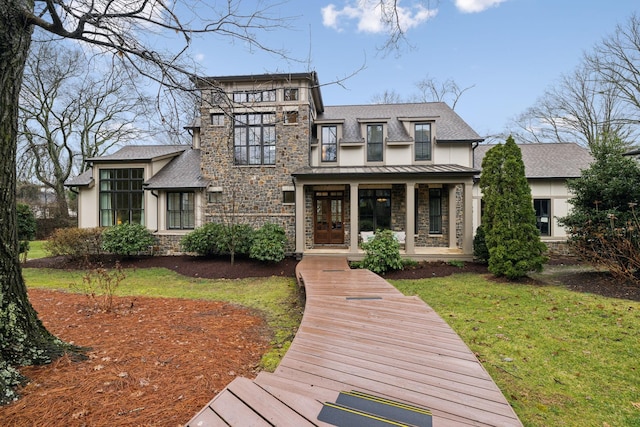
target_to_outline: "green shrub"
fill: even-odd
[[[366,254],[360,265],[364,268],[368,269],[375,273],[382,274],[390,270],[399,270],[403,268],[403,262],[400,256],[400,248],[399,244],[391,230],[377,230],[373,239],[368,242],[363,242],[362,247]]]
[[[23,261],[26,261],[27,254],[30,248],[29,241],[34,239],[36,232],[36,222],[35,217],[28,205],[19,203],[17,206],[17,222],[19,246],[19,252],[22,256]]]
[[[103,231],[102,238],[102,248],[106,251],[118,255],[125,256],[129,256],[133,254],[146,251],[156,243],[155,238],[147,228],[139,224],[124,223],[119,225],[107,228]]]
[[[485,264],[488,263],[489,257],[489,251],[486,244],[485,235],[485,231],[483,227],[479,226],[476,230],[473,242],[473,252],[474,256],[477,261]]]
[[[250,251],[250,257],[261,261],[274,262],[279,262],[285,258],[286,233],[281,226],[271,223],[267,223],[259,229],[255,231],[252,245]]]
[[[221,246],[221,242],[225,242],[225,226],[218,223],[209,223],[197,228],[182,238],[181,243],[182,249],[186,252],[196,253],[203,256],[208,256],[219,255],[224,252],[224,245]]]
[[[217,244],[222,254],[249,255],[252,243],[254,232],[253,228],[251,226],[244,224],[235,224],[231,226],[223,226],[221,236]]]
[[[80,258],[101,253],[102,241],[102,228],[64,228],[62,229],[56,229],[51,235],[48,240],[44,242],[43,249],[52,256],[69,256],[72,258]]]

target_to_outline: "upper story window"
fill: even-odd
[[[211,114],[211,125],[216,126],[223,126],[224,124],[224,114],[218,113],[215,113]]]
[[[237,165],[271,165],[275,164],[275,145],[276,141],[275,120],[275,113],[256,113],[254,114],[235,114],[234,119],[234,163]]]
[[[322,126],[321,143],[321,160],[324,162],[333,162],[337,161],[337,126]]]
[[[422,161],[431,160],[432,153],[431,138],[431,124],[427,123],[421,123],[415,125],[415,161]]]
[[[299,99],[299,89],[297,88],[285,88],[284,91],[284,101],[298,101]]]
[[[100,226],[111,226],[126,223],[144,224],[144,192],[143,188],[144,178],[144,168],[122,168],[120,169],[101,169],[99,174],[100,180],[99,210],[100,222]]]
[[[253,91],[241,91],[233,93],[233,101],[237,103],[244,103],[267,102],[275,102],[276,98],[276,93],[275,88],[271,90]]]
[[[298,116],[298,111],[286,111],[283,113],[284,119],[284,123],[287,124],[293,124],[298,123],[298,119],[299,115]]]
[[[367,161],[383,161],[383,124],[373,124],[371,125],[367,125]]]

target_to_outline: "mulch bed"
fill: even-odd
[[[48,329],[63,340],[88,348],[86,361],[79,361],[64,357],[46,366],[24,368],[22,372],[31,381],[19,392],[23,395],[17,402],[0,408],[0,424],[14,426],[179,426],[184,424],[233,379],[237,376],[254,377],[261,357],[268,348],[271,334],[260,315],[244,308],[221,302],[137,297],[114,298],[114,311],[106,312],[96,309],[86,296],[56,291],[33,289],[29,291],[30,299]],[[124,268],[166,267],[186,276],[208,278],[236,278],[278,276],[295,277],[296,259],[288,258],[278,264],[267,264],[240,258],[232,266],[228,259],[212,259],[183,256],[169,257],[136,257],[120,261]],[[577,271],[554,277],[574,290],[640,301],[640,288],[625,287],[614,282],[608,274],[594,271]],[[401,271],[386,273],[386,279],[412,279],[444,276],[462,272],[489,274],[485,265],[467,262],[461,267],[444,262],[430,262]],[[62,257],[29,260],[23,267],[74,269],[82,265]],[[550,264],[554,266],[577,264],[576,259],[553,257]],[[100,261],[104,267],[112,267],[118,259],[104,256]]]

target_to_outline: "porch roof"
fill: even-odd
[[[479,170],[455,164],[431,164],[433,165],[379,166],[356,166],[334,167],[304,167],[293,172],[292,176],[296,178],[308,179],[315,178],[376,178],[380,179],[399,178],[408,178],[415,179],[419,177],[427,178],[430,177],[469,177],[478,174]]]
[[[201,151],[198,149],[188,149],[174,159],[145,183],[145,189],[150,190],[155,189],[204,188],[208,186],[208,181],[201,176],[200,168],[201,158]]]

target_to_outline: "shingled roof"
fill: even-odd
[[[521,150],[523,162],[525,166],[525,174],[527,178],[535,179],[536,178],[576,178],[581,176],[582,170],[587,169],[593,161],[593,157],[590,154],[587,149],[574,143],[534,143],[530,144],[517,144]],[[481,170],[482,161],[487,151],[496,146],[496,144],[482,144],[477,146],[474,152],[474,167]]]
[[[343,123],[343,135],[340,143],[364,142],[364,137],[361,133],[360,123],[378,120],[388,124],[387,142],[413,141],[412,137],[408,134],[402,122],[409,121],[435,120],[435,137],[438,142],[480,142],[484,140],[456,113],[446,104],[442,102],[431,102],[429,103],[379,104],[332,106],[326,106],[323,114],[318,115],[316,122],[337,123]]]
[[[183,144],[179,145],[132,145],[123,147],[115,153],[87,159],[90,162],[115,162],[124,161],[128,162],[133,161],[147,161],[158,160],[165,157],[175,156],[191,147],[190,145]]]
[[[199,149],[189,149],[182,153],[163,168],[155,175],[148,180],[145,184],[145,189],[173,189],[204,188],[208,185],[208,181],[202,177],[200,172],[201,152]]]

